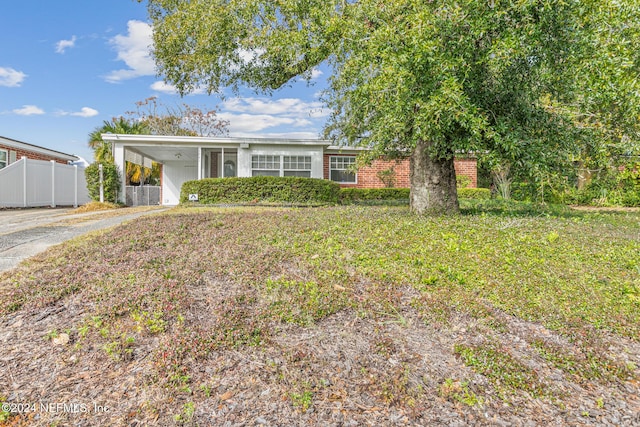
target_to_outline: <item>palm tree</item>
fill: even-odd
[[[146,125],[141,122],[135,122],[128,120],[123,117],[114,118],[110,121],[104,121],[102,126],[97,127],[94,131],[89,134],[89,145],[94,151],[94,160],[99,163],[111,163],[114,161],[110,143],[105,143],[102,139],[101,134],[105,133],[124,134],[145,134],[149,133]]]
[[[104,121],[102,126],[98,127],[89,134],[89,145],[94,151],[94,160],[99,163],[113,163],[114,159],[110,144],[103,141],[101,135],[102,133],[125,134],[149,134],[149,128],[145,123],[126,119],[123,117],[114,118],[110,121]],[[142,166],[127,161],[126,168],[127,183],[139,183],[141,186],[151,174],[151,170]]]

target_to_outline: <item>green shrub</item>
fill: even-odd
[[[372,201],[395,200],[408,200],[409,198],[410,189],[406,188],[379,188],[373,189],[351,188],[342,188],[340,191],[340,200],[343,204],[347,204],[362,201]]]
[[[458,199],[491,199],[491,190],[484,188],[458,188],[457,192],[458,194]]]
[[[118,203],[117,195],[120,190],[120,174],[116,165],[112,163],[103,163],[103,181],[104,201]],[[85,174],[88,192],[93,201],[100,201],[100,188],[99,167],[99,163],[94,163],[85,168]]]
[[[610,168],[594,178],[581,190],[574,189],[567,190],[559,194],[558,201],[567,204],[573,204],[599,206],[622,206],[635,207],[640,206],[640,162],[636,161],[630,161],[625,164],[615,168]]]
[[[469,177],[465,175],[456,175],[456,185],[458,189],[464,188],[468,188],[472,183],[472,179]]]
[[[262,176],[258,177],[236,178],[211,178],[184,182],[181,190],[180,203],[188,202],[189,194],[197,194],[199,203],[204,204],[239,203],[262,203],[323,204],[337,204],[339,200],[340,189],[339,185],[329,180],[297,177],[277,177]]]
[[[340,191],[340,200],[342,204],[348,204],[362,202],[400,201],[408,202],[410,195],[410,189],[406,188],[383,188],[373,189],[351,188],[342,188]],[[458,188],[457,190],[459,199],[491,199],[490,190],[483,188]]]

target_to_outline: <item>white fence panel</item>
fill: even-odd
[[[24,169],[23,160],[12,164],[0,170],[0,207],[21,207],[25,206],[24,193],[23,185]]]
[[[86,186],[86,181],[84,173],[84,168],[72,165],[65,165],[50,161],[30,160],[23,157],[20,161],[13,163],[7,167],[0,170],[0,207],[11,207],[76,206],[86,203],[90,200]]]
[[[51,186],[52,181],[51,176],[51,163],[46,161],[27,160],[26,190],[27,198],[27,204],[29,207],[44,206],[52,206],[53,204]]]
[[[55,200],[54,201],[56,205],[75,205],[76,203],[75,197],[76,191],[76,184],[77,166],[65,165],[59,165],[63,168],[56,168],[55,174],[54,189]],[[83,177],[84,179],[84,170],[82,172]]]

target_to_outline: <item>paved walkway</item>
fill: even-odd
[[[14,210],[0,210],[0,272],[11,269],[24,259],[40,253],[49,247],[89,232],[115,226],[141,216],[166,210],[168,208],[125,208],[113,210],[78,214],[70,214],[71,209],[36,209]]]

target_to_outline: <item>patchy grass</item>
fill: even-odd
[[[435,399],[457,407],[461,414],[477,414],[518,398],[543,400],[560,408],[556,420],[563,420],[573,397],[556,389],[563,388],[548,378],[557,370],[571,383],[615,389],[616,384],[637,384],[640,323],[640,217],[637,213],[581,212],[555,207],[466,202],[462,214],[454,217],[416,217],[405,207],[346,207],[303,209],[236,208],[223,209],[181,208],[55,247],[0,278],[0,319],[8,324],[15,318],[80,303],[79,314],[65,318],[62,325],[48,325],[47,331],[68,330],[73,345],[63,350],[67,357],[126,367],[142,359],[148,364],[140,381],[147,394],[161,393],[163,397],[134,406],[135,417],[151,420],[160,413],[161,403],[175,402],[175,411],[165,414],[177,422],[211,422],[197,411],[214,398],[222,408],[229,399],[221,386],[237,371],[227,359],[237,354],[257,367],[252,382],[282,393],[273,400],[289,406],[292,416],[306,416],[361,395],[362,423],[382,408],[397,410],[418,423]],[[352,326],[341,326],[346,336],[334,335],[327,342],[319,332],[337,316],[346,316]],[[428,358],[450,361],[437,372],[429,370]],[[328,352],[331,341],[348,343],[340,355]],[[334,360],[349,361],[337,371]]]
[[[124,206],[108,202],[102,202],[91,201],[69,212],[68,214],[75,214],[92,212],[108,210],[117,209]]]
[[[465,364],[471,367],[476,371],[485,376],[496,386],[500,394],[513,393],[520,390],[524,391],[535,397],[541,397],[545,395],[545,388],[541,380],[533,369],[526,366],[519,361],[506,349],[492,343],[475,346],[469,346],[461,344],[457,344],[454,348],[454,352],[464,360]]]

